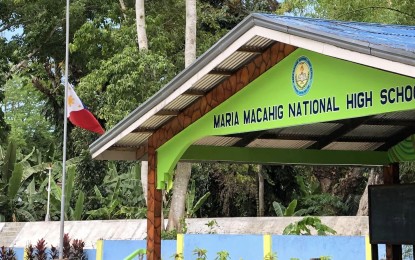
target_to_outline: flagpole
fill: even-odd
[[[61,191],[62,189],[61,204],[60,230],[59,256],[59,259],[63,259],[63,245],[64,229],[65,207],[65,190],[66,168],[66,155],[67,133],[67,110],[68,88],[68,81],[69,59],[69,6],[70,0],[66,0],[66,33],[65,56],[65,84],[64,115],[64,125],[63,148],[62,171],[62,184]]]

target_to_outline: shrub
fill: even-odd
[[[0,260],[17,260],[16,256],[13,248],[7,248],[3,246],[0,249]]]

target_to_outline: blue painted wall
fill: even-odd
[[[103,259],[105,260],[109,260],[113,259],[114,260],[123,259],[129,255],[137,249],[146,248],[146,241],[144,240],[104,240],[103,243]]]
[[[23,260],[24,258],[24,248],[14,248],[15,253],[16,251],[16,256],[18,260]]]
[[[365,244],[364,237],[358,236],[290,236],[272,235],[272,251],[277,253],[278,260],[289,260],[292,258],[297,258],[301,260],[308,260],[313,257],[330,256],[332,260],[343,259],[365,260]],[[197,248],[206,249],[209,260],[216,259],[218,251],[226,251],[230,254],[231,260],[263,260],[263,235],[221,235],[213,234],[209,235],[197,234],[189,234],[184,236],[184,255],[186,260],[197,259],[193,251]],[[104,240],[103,255],[105,260],[122,260],[134,251],[141,248],[146,248],[146,240]],[[162,240],[162,259],[166,260],[172,259],[176,251],[176,240]],[[96,249],[87,249],[85,250],[89,260],[96,260]],[[18,260],[23,260],[24,248],[14,248]],[[379,249],[379,260],[385,259],[385,245],[378,245]]]
[[[308,260],[311,258],[317,258],[323,256],[329,256],[333,259],[354,259],[358,260],[360,259],[364,260],[366,258],[365,249],[365,237],[361,236],[301,236],[289,235],[291,236],[274,235],[272,238],[272,251],[277,253],[278,259],[286,259],[297,258],[301,260]]]
[[[146,240],[103,240],[103,260],[122,260],[133,252],[138,249],[146,249]],[[169,259],[175,259],[171,257],[176,253],[176,240],[163,240],[161,245],[162,249],[162,259],[166,260]],[[146,257],[143,258],[146,259]]]
[[[197,259],[193,251],[198,248],[207,250],[207,259],[215,259],[217,256],[217,252],[222,251],[226,251],[230,254],[230,259],[240,260],[238,259],[250,260],[263,259],[263,235],[236,235],[198,234],[193,235],[189,234],[184,236],[184,259]]]

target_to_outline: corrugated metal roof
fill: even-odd
[[[331,143],[322,149],[325,150],[342,150],[361,151],[370,151],[374,150],[382,145],[384,143],[370,142],[333,142]]]
[[[258,148],[281,148],[304,149],[316,142],[315,141],[299,140],[283,140],[263,139],[256,139],[248,145],[247,146],[247,147]]]
[[[408,111],[404,111],[400,112],[390,113],[380,115],[376,115],[375,118],[378,119],[385,119],[392,120],[390,119],[397,120],[408,120],[415,119],[415,112],[414,110],[410,110]]]
[[[272,14],[259,14],[270,19],[281,25],[285,25],[291,27],[301,28],[303,30],[329,35],[334,35],[338,38],[348,39],[346,41],[358,41],[363,43],[367,43],[368,46],[386,47],[415,53],[415,26],[410,26],[392,25],[369,23],[340,21],[288,16],[279,16]]]
[[[271,130],[268,132],[275,133],[286,135],[302,135],[309,136],[324,135],[330,133],[340,127],[340,125],[335,123],[315,123],[317,124],[312,124],[295,126],[287,128]]]
[[[145,129],[152,130],[156,129],[161,126],[167,121],[174,116],[154,115],[143,123],[140,128]]]
[[[394,134],[400,130],[404,129],[403,128],[402,126],[388,125],[361,125],[356,128],[345,135],[343,136],[348,137],[387,137]]]
[[[231,146],[233,145],[241,139],[241,138],[230,137],[214,136],[208,136],[210,137],[206,137],[195,142],[194,145],[198,145],[217,146]]]
[[[197,82],[197,83],[192,86],[192,89],[197,90],[206,91],[217,85],[220,82],[226,78],[228,77],[225,75],[212,74],[208,74],[204,76]]]
[[[117,146],[122,146],[120,147],[126,146],[133,147],[138,146],[144,142],[150,137],[152,133],[150,132],[141,132],[137,133],[132,133],[128,135],[123,138],[118,142],[117,141]]]
[[[261,49],[266,47],[270,45],[273,41],[269,39],[259,36],[255,36],[255,37],[248,41],[245,45],[248,49],[251,48],[261,48]]]
[[[181,95],[176,99],[171,102],[164,107],[165,110],[178,111],[186,107],[192,103],[197,99],[199,98],[199,96],[183,95]]]
[[[245,52],[237,51],[230,56],[224,61],[218,65],[216,69],[220,71],[234,71],[238,69],[241,65],[245,63],[253,57],[257,55],[256,53]]]

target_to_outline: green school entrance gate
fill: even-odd
[[[210,49],[163,88],[90,146],[93,158],[105,160],[148,160],[147,259],[160,259],[161,245],[161,190],[171,188],[174,167],[179,160],[192,161],[225,161],[276,164],[365,165],[384,165],[384,182],[391,184],[399,182],[399,162],[414,160],[415,108],[415,27],[344,22],[260,14],[254,14],[249,16]],[[400,245],[387,245],[388,259],[399,259]],[[378,247],[373,246],[374,258]]]

